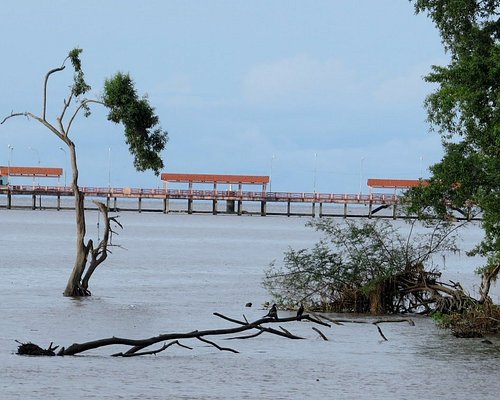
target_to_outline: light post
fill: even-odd
[[[29,145],[28,149],[36,153],[37,160],[37,164],[40,165],[40,158],[38,150],[30,146]]]
[[[272,192],[272,178],[273,160],[276,158],[274,154],[273,154],[271,158],[270,168],[269,181],[269,192]]]
[[[314,153],[314,166],[313,183],[313,193],[316,194],[316,184],[317,166],[317,153]]]
[[[362,183],[363,167],[363,163],[365,158],[363,156],[360,161],[360,168],[359,185],[359,193],[361,196],[362,192]]]
[[[28,146],[28,149],[34,152],[35,152],[37,159],[37,163],[39,167],[40,164],[40,158],[38,150],[30,146]],[[34,174],[33,179],[33,186],[37,185],[36,184],[36,179]]]
[[[108,188],[111,189],[111,147],[109,147],[108,150]]]
[[[67,169],[67,155],[66,151],[63,147],[59,147],[60,150],[63,151],[63,152],[65,156],[65,160],[64,177],[64,187],[66,187],[66,183]]]
[[[9,144],[8,145],[9,152],[8,165],[8,171],[7,184],[10,185],[10,170],[12,159],[12,155],[14,148],[14,147]]]

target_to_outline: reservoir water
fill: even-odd
[[[102,348],[72,357],[23,357],[16,355],[17,343],[31,341],[45,347],[51,342],[62,346],[107,337],[147,338],[161,333],[232,327],[230,323],[212,315],[217,312],[236,318],[257,319],[265,314],[261,304],[271,299],[261,285],[264,270],[272,260],[281,260],[285,249],[309,247],[319,238],[318,234],[305,226],[306,218],[121,213],[120,218],[124,228],[113,242],[123,247],[114,247],[108,260],[96,272],[91,282],[92,297],[78,300],[63,297],[62,293],[73,262],[74,250],[74,214],[70,211],[0,210],[0,399],[305,399],[496,399],[500,390],[500,339],[491,337],[493,344],[485,344],[479,339],[457,339],[439,328],[428,318],[414,318],[415,326],[404,323],[382,325],[387,341],[383,341],[373,324],[353,324],[320,328],[330,341],[323,341],[307,322],[286,324],[286,328],[307,340],[291,340],[266,334],[247,340],[212,339],[219,344],[237,349],[239,354],[223,352],[196,340],[180,341],[193,349],[173,347],[155,356],[115,358],[109,355],[126,349],[121,347]],[[473,293],[477,291],[478,278],[472,273],[479,262],[462,253],[435,260],[444,270],[445,277],[459,281]],[[462,231],[462,247],[469,250],[482,233],[476,226]],[[97,214],[88,213],[89,234],[97,235]],[[494,286],[492,294],[495,301],[499,300],[499,288]],[[370,317],[348,316],[371,321]],[[253,302],[253,308],[244,307],[247,302]]]

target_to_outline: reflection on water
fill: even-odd
[[[164,333],[226,327],[230,324],[211,315],[215,311],[237,318],[257,319],[264,314],[259,305],[270,298],[260,285],[264,269],[272,259],[280,259],[288,245],[296,248],[309,246],[317,240],[317,233],[304,226],[306,218],[162,215],[123,213],[120,218],[125,227],[116,241],[128,250],[116,248],[106,264],[97,271],[91,285],[93,297],[77,300],[64,298],[61,294],[73,261],[73,212],[4,211],[0,212],[0,309],[2,320],[0,327],[0,391],[3,399],[77,398],[96,399],[304,399],[340,398],[345,399],[424,399],[433,397],[451,399],[494,399],[499,389],[500,341],[487,345],[476,339],[455,339],[425,318],[415,318],[415,327],[404,323],[382,325],[387,342],[383,341],[372,324],[349,324],[320,329],[330,340],[325,342],[304,322],[287,325],[287,329],[308,339],[298,341],[263,335],[253,339],[225,342],[219,338],[216,342],[239,350],[240,354],[220,352],[201,342],[189,341],[192,351],[173,347],[157,356],[117,359],[108,355],[124,349],[119,347],[99,349],[77,357],[35,358],[15,356],[16,340],[31,341],[47,347],[50,342],[61,345],[113,336],[142,338]],[[462,254],[446,259],[446,272],[472,288],[476,281],[472,273],[475,264]],[[464,246],[471,246],[481,233],[472,228],[464,234]],[[93,212],[89,217],[90,231],[95,234],[97,217]],[[244,307],[249,300],[255,305],[251,308]]]

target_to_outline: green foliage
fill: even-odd
[[[498,266],[498,255],[500,251],[500,36],[500,21],[498,17],[499,0],[415,0],[416,12],[426,12],[435,23],[440,32],[444,46],[450,55],[450,63],[446,66],[433,66],[426,80],[437,85],[437,89],[427,98],[425,103],[431,128],[438,131],[442,138],[445,154],[440,162],[431,167],[432,175],[429,186],[412,189],[408,194],[414,212],[433,211],[438,218],[446,215],[450,209],[473,205],[479,207],[482,212],[485,237],[473,253],[488,257],[487,268],[491,270]]]
[[[75,72],[74,75],[74,81],[71,89],[73,95],[77,98],[83,95],[88,92],[92,87],[86,83],[84,78],[84,74],[81,65],[80,55],[83,50],[79,48],[75,48],[69,52],[68,56],[73,66]],[[83,107],[85,111],[85,116],[90,116],[90,110],[86,103],[83,103]]]
[[[104,90],[102,101],[109,109],[108,119],[116,123],[122,123],[125,128],[125,132],[126,142],[129,146],[130,153],[134,155],[134,165],[137,170],[142,171],[147,169],[151,169],[158,175],[163,167],[163,162],[160,156],[160,152],[164,149],[167,141],[167,133],[158,126],[159,120],[146,97],[139,98],[136,91],[134,83],[128,74],[118,73],[111,78],[105,81]]]
[[[297,250],[289,249],[285,254],[284,259],[285,269],[277,267],[273,262],[265,272],[266,277],[263,283],[264,287],[268,289],[277,303],[292,308],[294,304],[308,300],[310,304],[324,308],[334,299],[340,296],[339,292],[343,291],[352,279],[354,272],[342,267],[340,256],[329,248],[326,242],[322,240],[310,250],[305,249]]]
[[[318,221],[312,221],[308,225],[323,233],[325,237],[311,249],[289,250],[285,253],[282,266],[272,263],[266,271],[263,285],[270,293],[276,302],[286,306],[292,306],[297,303],[304,302],[310,307],[325,310],[360,312],[368,312],[373,305],[374,299],[383,301],[382,307],[384,312],[395,312],[404,305],[404,297],[410,292],[399,291],[396,281],[401,276],[407,277],[415,273],[419,276],[423,273],[423,264],[429,262],[433,254],[446,251],[456,251],[454,231],[457,227],[441,222],[424,234],[413,235],[413,224],[407,236],[401,234],[398,229],[385,220],[359,222],[351,220],[346,220],[340,223],[332,219],[322,219]]]

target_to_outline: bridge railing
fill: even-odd
[[[297,192],[272,192],[232,190],[205,190],[183,189],[146,189],[140,188],[80,187],[81,192],[89,196],[94,196],[111,197],[115,196],[124,197],[140,197],[142,196],[161,197],[201,199],[228,200],[281,201],[324,202],[374,203],[385,204],[394,204],[399,202],[399,196],[392,194],[375,193],[367,194],[347,194],[325,193]],[[20,194],[63,194],[67,195],[72,192],[72,188],[67,186],[16,185],[9,185],[0,187],[0,189],[4,191],[18,192]]]

